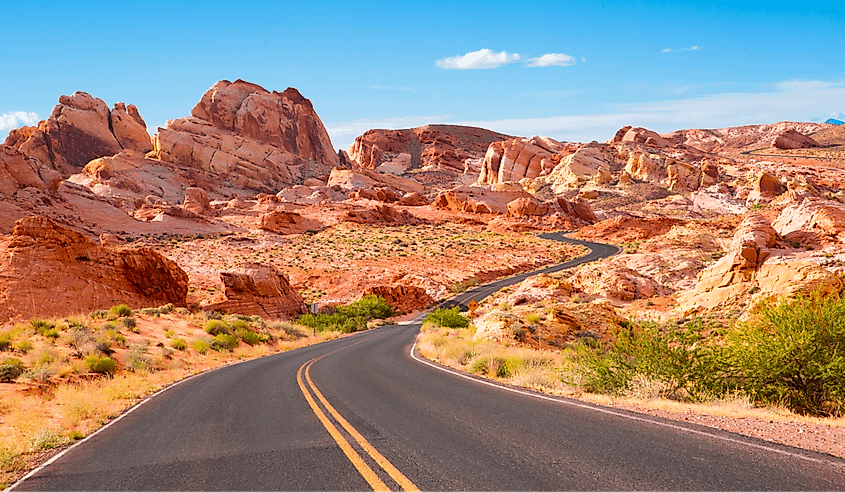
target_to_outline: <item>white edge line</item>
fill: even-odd
[[[489,380],[470,376],[454,370],[437,365],[423,358],[419,358],[414,354],[417,344],[415,340],[410,352],[411,357],[415,360],[438,370],[458,376],[472,381],[504,390],[544,400],[595,411],[632,420],[645,422],[670,428],[752,447],[813,462],[829,464],[840,467],[845,466],[843,462],[821,459],[798,453],[790,452],[777,448],[738,439],[722,436],[704,431],[684,427],[660,421],[618,412],[581,402],[577,402],[508,387]]]

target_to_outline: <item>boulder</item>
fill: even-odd
[[[297,213],[280,211],[273,211],[261,215],[259,218],[259,228],[263,230],[283,235],[296,234],[300,234],[309,231],[320,231],[325,227],[321,222],[304,217]]]
[[[248,315],[258,315],[266,319],[277,319],[288,320],[306,312],[306,307],[304,301],[297,291],[292,288],[286,276],[274,266],[254,263],[246,263],[234,270],[220,273],[220,277],[225,289],[226,301],[207,305],[203,309]]]
[[[798,204],[793,204],[784,208],[772,225],[777,232],[789,242],[796,236],[809,233],[816,238],[818,243],[841,242],[845,235],[845,204],[816,197],[806,197]]]
[[[210,212],[212,209],[208,195],[204,189],[195,187],[188,187],[185,191],[185,196],[183,202],[182,207],[196,214],[204,214]]]
[[[630,143],[643,144],[650,147],[657,148],[662,148],[670,146],[671,142],[662,136],[653,131],[640,127],[625,126],[618,131],[612,139],[608,142],[609,144],[624,143]]]
[[[786,189],[777,177],[767,172],[763,171],[757,177],[753,187],[746,199],[746,205],[749,206],[757,204],[765,204],[769,203],[777,196],[783,193]]]
[[[121,303],[133,307],[157,306],[169,303],[185,307],[189,276],[175,263],[150,248],[118,249],[104,248],[81,234],[41,216],[29,216],[17,221],[11,238],[0,252],[0,320],[19,320],[34,317],[58,317],[90,312],[95,309],[105,309]]]
[[[778,149],[800,149],[822,147],[819,143],[812,138],[804,135],[793,129],[788,129],[779,133],[772,139],[771,146]]]
[[[572,287],[568,281],[563,280],[552,277],[546,274],[539,274],[528,278],[524,281],[520,283],[512,293],[508,295],[506,302],[510,305],[515,306],[540,302],[547,299],[558,299],[569,296],[572,291]]]
[[[110,114],[110,119],[112,131],[116,139],[122,148],[137,151],[143,153],[150,152],[153,148],[151,138],[147,131],[146,124],[135,105],[120,103],[116,103]]]
[[[512,216],[518,217],[533,216],[541,216],[547,214],[549,211],[549,204],[541,202],[532,197],[522,197],[507,203],[507,213]]]
[[[493,214],[506,214],[508,210],[508,203],[520,198],[533,198],[530,194],[524,191],[494,191],[479,187],[462,186],[454,189],[440,193],[433,202],[435,207],[446,210]]]

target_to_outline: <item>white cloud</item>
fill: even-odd
[[[482,49],[477,51],[436,61],[436,66],[442,69],[484,69],[495,68],[505,64],[512,63],[520,60],[522,58],[517,53],[509,54],[505,51],[496,53],[488,49]]]
[[[7,131],[26,125],[30,126],[38,123],[39,119],[38,115],[33,112],[15,111],[0,115],[0,131]]]
[[[565,54],[553,53],[549,53],[536,58],[532,58],[527,60],[526,66],[531,67],[563,66],[567,66],[574,65],[576,62],[574,57]]]
[[[692,47],[687,47],[681,48],[675,51],[696,51],[701,49],[697,46],[690,46]],[[664,48],[666,49],[661,50],[661,53],[669,53],[673,52],[673,49],[669,48]]]
[[[524,136],[540,135],[568,141],[588,142],[592,140],[604,141],[612,137],[619,128],[626,125],[641,126],[663,133],[679,129],[698,128],[714,129],[753,124],[764,124],[782,121],[809,121],[822,115],[829,115],[832,109],[845,108],[845,84],[838,82],[810,81],[789,81],[774,84],[775,90],[771,92],[755,93],[725,93],[685,99],[679,99],[629,105],[616,105],[617,112],[598,114],[521,119],[507,119],[491,121],[460,121],[453,124],[477,126],[513,135]]]

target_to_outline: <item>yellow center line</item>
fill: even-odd
[[[319,407],[310,394],[303,383],[302,376],[303,369],[306,365],[310,365],[316,358],[301,366],[297,373],[297,381],[302,392],[313,411],[324,426],[348,458],[363,477],[370,485],[374,491],[381,492],[391,491],[364,461],[341,434]]]
[[[317,397],[323,404],[329,412],[341,425],[393,480],[406,492],[420,492],[419,488],[406,477],[381,454],[354,428],[344,419],[324,397],[310,378],[310,369],[313,359],[307,366],[305,370],[305,377],[311,389]]]

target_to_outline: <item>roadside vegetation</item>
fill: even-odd
[[[336,310],[335,314],[347,317],[343,323],[322,323],[317,330],[303,323],[268,322],[257,316],[228,315],[215,312],[193,312],[172,305],[150,308],[135,309],[122,305],[77,316],[51,320],[34,318],[26,322],[0,328],[0,489],[7,487],[53,451],[83,438],[145,397],[175,382],[200,372],[242,360],[285,351],[339,337],[342,333],[364,329],[376,319],[390,317],[394,310],[380,298],[371,296]]]
[[[520,344],[515,333],[513,341],[492,342],[474,340],[475,326],[444,323],[431,316],[427,319],[418,343],[419,350],[426,357],[466,371],[545,391],[574,395],[589,393],[616,397],[659,398],[691,403],[722,402],[740,398],[760,407],[788,409],[800,415],[837,418],[845,415],[845,301],[837,297],[814,295],[780,299],[761,304],[748,320],[727,325],[703,319],[667,322],[622,322],[610,343],[587,337],[554,351],[539,351]]]
[[[334,307],[331,313],[305,314],[296,319],[296,323],[320,332],[329,331],[337,331],[343,333],[350,333],[367,329],[369,322],[376,319],[384,320],[394,316],[394,309],[381,297],[374,295],[368,295],[350,304]]]

